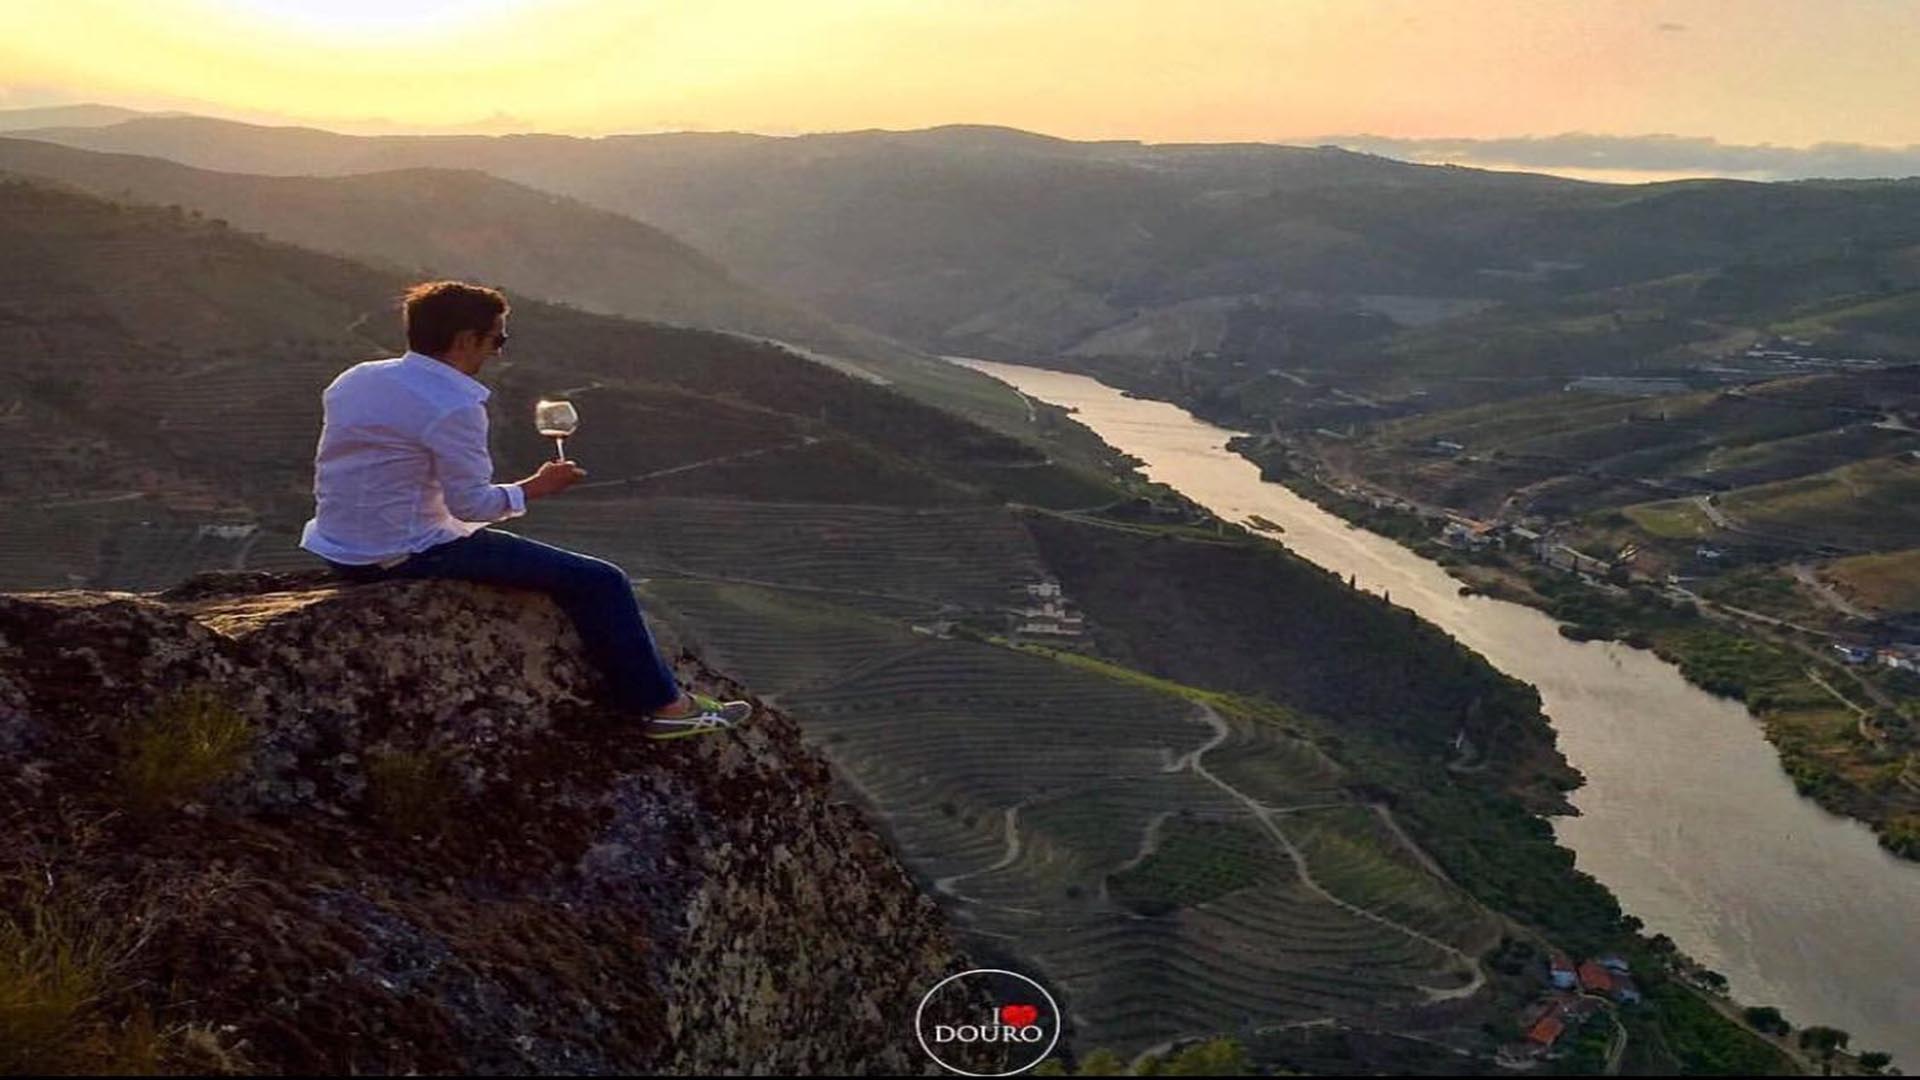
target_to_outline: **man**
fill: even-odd
[[[528,503],[563,492],[587,474],[571,461],[546,461],[534,475],[512,484],[495,484],[488,445],[487,390],[475,377],[506,344],[508,304],[497,290],[445,280],[415,285],[404,296],[404,323],[410,351],[398,358],[360,363],[340,375],[324,392],[325,419],[315,460],[316,513],[303,530],[301,545],[353,582],[436,577],[545,591],[572,618],[617,707],[643,718],[643,734],[654,740],[726,731],[752,714],[747,701],[721,702],[682,690],[654,643],[624,572],[613,564],[484,526],[526,513]]]

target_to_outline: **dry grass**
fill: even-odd
[[[1689,500],[1669,500],[1626,507],[1623,512],[1647,533],[1659,538],[1687,540],[1710,537],[1718,531],[1705,513]]]
[[[1819,474],[1739,489],[1720,497],[1728,516],[1759,532],[1775,532],[1873,550],[1893,550],[1909,545],[1913,536],[1920,533],[1920,466],[1902,456],[1860,460]]]
[[[1821,574],[1859,604],[1885,612],[1920,612],[1920,547],[1900,551],[1842,559],[1823,567]]]
[[[130,921],[105,916],[102,905],[75,901],[32,883],[22,874],[17,902],[0,910],[0,1074],[147,1073],[159,1070],[162,1040],[144,1011],[116,1024],[103,1018],[101,1006],[131,990],[130,961],[141,943]]]
[[[460,780],[445,752],[429,748],[415,751],[391,749],[371,755],[367,766],[369,807],[378,822],[394,834],[403,836],[434,835],[444,828],[460,792]]]
[[[216,1075],[252,1073],[246,1045],[233,1028],[195,1022],[187,1014],[163,1025],[156,1014],[175,1010],[181,988],[156,996],[139,963],[149,940],[171,921],[204,915],[203,907],[235,884],[231,875],[212,873],[189,886],[155,891],[127,882],[85,883],[72,868],[71,851],[58,858],[21,861],[13,871],[0,870],[0,1075]]]
[[[228,1034],[204,1024],[188,1024],[168,1032],[165,1037],[168,1064],[173,1070],[183,1074],[216,1075],[241,1075],[257,1071],[246,1056],[244,1042],[237,1042]]]
[[[257,732],[251,722],[220,701],[210,690],[198,688],[171,695],[145,720],[134,725],[123,738],[119,774],[125,799],[135,810],[152,811],[199,795],[243,769]]]

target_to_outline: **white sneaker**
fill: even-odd
[[[643,733],[646,738],[658,741],[683,738],[729,730],[749,719],[753,711],[752,703],[745,701],[721,701],[696,693],[688,692],[696,707],[696,711],[683,716],[650,715],[643,724]]]

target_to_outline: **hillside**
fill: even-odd
[[[229,574],[146,599],[82,592],[0,597],[0,634],[10,658],[0,673],[0,865],[0,977],[10,996],[0,1014],[0,1071],[340,1073],[912,1073],[923,1068],[906,1007],[939,979],[971,966],[935,908],[855,811],[832,796],[829,771],[787,716],[763,706],[748,729],[666,755],[587,703],[589,670],[560,611],[539,598],[470,586],[419,583],[342,590],[308,579]],[[739,689],[686,658],[681,676],[720,694]],[[72,996],[36,997],[49,983]]]
[[[156,114],[150,112],[121,107],[96,104],[69,105],[0,109],[0,131],[6,131],[54,127],[80,127],[109,125]]]
[[[389,266],[414,275],[484,280],[523,294],[567,302],[590,311],[780,338],[846,356],[891,351],[870,336],[848,331],[738,281],[715,261],[661,231],[636,220],[469,170],[418,169],[335,178],[263,177],[196,169],[155,158],[78,151],[43,142],[0,138],[0,171],[53,180],[104,198],[182,208],[293,244]]]
[[[1003,129],[966,127],[777,138],[697,134],[571,139],[550,136],[366,138],[193,119],[139,119],[107,128],[40,130],[30,136],[84,148],[160,156],[204,167],[260,173],[332,175],[426,165],[471,167],[655,222],[685,237],[753,281],[807,301],[836,318],[896,335],[934,351],[1041,357],[1154,310],[1204,298],[1347,294],[1505,295],[1520,277],[1474,276],[1475,267],[1522,275],[1552,252],[1488,253],[1458,227],[1514,208],[1607,198],[1607,188],[1549,179],[1414,166],[1335,150],[1253,145],[1149,146],[1125,142],[1077,143]],[[1409,206],[1404,216],[1379,205],[1388,194]]]
[[[1533,695],[1430,629],[1146,483],[1056,410],[914,369],[919,393],[962,389],[949,413],[884,384],[734,336],[634,322],[516,298],[511,352],[488,368],[499,471],[520,476],[552,450],[525,421],[534,397],[566,391],[585,421],[568,449],[592,471],[587,483],[515,523],[515,530],[617,560],[631,571],[657,623],[777,707],[827,760],[841,797],[860,803],[915,882],[939,903],[972,956],[1034,973],[1072,1001],[1069,1047],[1143,1050],[1176,1039],[1294,1024],[1328,1036],[1310,1055],[1283,1039],[1259,1052],[1264,1064],[1365,1069],[1372,1050],[1432,1066],[1488,1063],[1537,978],[1504,959],[1517,945],[1647,950],[1606,891],[1576,871],[1537,813],[1557,810],[1570,776]],[[21,467],[4,473],[0,566],[7,589],[68,585],[151,591],[201,569],[311,569],[290,539],[305,513],[319,388],[347,362],[394,352],[399,275],[240,233],[210,220],[18,182],[0,185],[0,242],[20,256],[0,267],[0,439]],[[356,821],[364,806],[326,786],[354,772],[362,752],[322,742],[316,790]],[[432,723],[463,733],[430,684],[396,748],[413,752]],[[1473,773],[1450,771],[1450,739],[1465,726],[1496,751]],[[190,600],[120,595],[81,608],[119,619]],[[1650,1061],[1676,1068],[1691,1060],[1699,1029],[1671,1028]],[[522,821],[508,802],[467,843],[510,845]],[[628,758],[568,742],[561,762],[613,767]],[[76,750],[101,785],[119,780],[98,740]],[[321,641],[324,632],[288,613],[287,640]],[[356,598],[299,600],[319,621]],[[524,603],[483,608],[511,623],[530,617]],[[1636,951],[1652,981],[1668,961]],[[526,711],[506,692],[485,709]],[[182,843],[223,841],[183,825]],[[1709,1025],[1710,1037],[1744,1046],[1733,1030]],[[325,973],[301,952],[284,963]],[[117,643],[94,650],[119,669]]]
[[[1910,251],[1920,240],[1920,183],[1879,181],[1764,184],[1716,181],[1620,186],[1395,161],[1328,148],[1075,142],[1006,129],[961,126],[906,132],[865,131],[786,138],[696,133],[579,139],[554,136],[363,137],[190,118],[147,118],[101,127],[34,130],[32,138],[246,173],[336,175],[425,166],[471,168],[655,223],[708,251],[747,280],[805,302],[836,319],[893,335],[934,352],[1042,360],[1069,352],[1096,366],[1115,359],[1177,360],[1209,352],[1319,367],[1332,349],[1339,367],[1378,353],[1386,340],[1401,365],[1444,374],[1498,329],[1493,362],[1507,373],[1591,336],[1546,318],[1562,302],[1619,308],[1615,291],[1688,276],[1715,281],[1695,303],[1622,317],[1649,325],[1638,353],[1713,337],[1694,325],[1700,316],[1800,282],[1802,303],[1913,285]],[[1463,338],[1445,337],[1444,322],[1494,305],[1519,305],[1517,317],[1498,310]],[[1589,346],[1587,364],[1634,366],[1617,342]],[[1437,340],[1419,332],[1439,320]]]
[[[1920,541],[1920,436],[1909,419],[1920,412],[1920,367],[1902,365],[1802,374],[1675,392],[1606,392],[1597,378],[1551,393],[1418,413],[1335,430],[1274,429],[1239,444],[1273,478],[1448,565],[1470,588],[1535,605],[1563,620],[1569,637],[1619,639],[1660,652],[1700,687],[1741,700],[1763,725],[1799,790],[1829,809],[1867,821],[1890,851],[1920,858],[1920,790],[1910,778],[1920,751],[1920,682],[1911,674],[1920,604],[1913,588],[1913,550]]]
[[[164,585],[171,577],[140,579],[112,566],[115,549],[138,550],[153,535],[170,544],[209,523],[257,524],[267,535],[249,547],[283,551],[309,508],[309,470],[321,388],[349,362],[400,352],[396,299],[407,278],[253,237],[177,211],[121,206],[28,183],[0,184],[0,241],[21,256],[1,268],[0,337],[9,359],[0,376],[0,444],[19,466],[0,480],[0,499],[15,505],[10,535],[64,532],[64,551],[49,565],[33,540],[0,551],[0,582],[44,585],[109,573],[120,584]],[[859,498],[926,505],[1007,498],[1085,506],[1113,500],[1115,489],[1083,467],[1051,462],[1040,449],[780,349],[723,335],[608,318],[515,297],[515,348],[491,373],[502,468],[521,476],[551,450],[523,418],[539,396],[571,390],[588,424],[577,445],[605,490],[669,492],[692,480],[704,491],[796,500]],[[701,421],[690,429],[677,420],[696,411]]]

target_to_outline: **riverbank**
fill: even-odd
[[[1458,548],[1445,542],[1446,520],[1364,498],[1331,485],[1267,438],[1248,436],[1230,441],[1229,448],[1259,466],[1263,480],[1281,485],[1348,522],[1385,537],[1439,564],[1465,587],[1491,597],[1532,607],[1560,621],[1562,634],[1573,640],[1608,640],[1647,650],[1675,665],[1689,682],[1708,692],[1742,703],[1760,724],[1795,789],[1827,810],[1865,822],[1887,851],[1920,862],[1920,762],[1888,729],[1905,719],[1845,694],[1848,674],[1787,628],[1766,626],[1704,598],[1640,582],[1597,581],[1576,572],[1544,567],[1531,551],[1513,552],[1492,540]],[[1407,507],[1415,504],[1381,488],[1381,494]]]
[[[1498,947],[1472,956],[1490,1013],[1478,1031],[1498,1043],[1518,1043],[1526,1027],[1508,1028],[1547,988],[1546,958],[1555,952],[1624,958],[1646,999],[1623,1010],[1640,1034],[1631,1051],[1634,1073],[1787,1074],[1793,1067],[1749,1026],[1708,1006],[1726,981],[1684,955],[1669,937],[1648,933],[1605,885],[1579,870],[1538,814],[1572,812],[1558,794],[1576,781],[1558,754],[1536,693],[1402,609],[1269,544],[1239,534],[1202,535],[1189,528],[1108,527],[1067,514],[1032,512],[1026,526],[1093,629],[1100,656],[1118,657],[1129,677],[1193,699],[1245,729],[1265,729],[1276,739],[1305,740],[1337,764],[1343,796],[1375,810],[1442,881],[1461,889],[1505,928]],[[1391,911],[1439,902],[1402,874],[1399,889],[1368,894]],[[1449,769],[1450,746],[1463,733],[1482,748],[1471,769]],[[1025,647],[1074,666],[1108,666],[1083,654]],[[1243,759],[1225,767],[1243,773],[1273,767]],[[1385,655],[1400,660],[1391,672],[1378,662]]]
[[[1580,815],[1530,823],[1578,857],[1561,872],[1598,879],[1627,910],[1710,968],[1725,973],[1733,997],[1774,1005],[1793,1019],[1840,1024],[1853,1032],[1856,1044],[1887,1047],[1903,1060],[1920,1059],[1910,1020],[1920,1003],[1908,974],[1920,960],[1919,866],[1891,857],[1859,822],[1829,814],[1795,792],[1744,706],[1702,691],[1654,654],[1602,641],[1574,642],[1558,633],[1558,623],[1535,608],[1462,594],[1461,582],[1398,543],[1343,521],[1281,485],[1261,482],[1255,464],[1223,448],[1232,435],[1168,403],[1127,397],[1084,376],[1027,368],[979,365],[1033,397],[1076,409],[1076,418],[1141,465],[1150,481],[1167,485],[1228,521],[1251,521],[1254,514],[1279,527],[1284,546],[1350,584],[1434,624],[1507,674],[1536,687],[1563,754],[1588,780],[1570,795]],[[1450,759],[1469,780],[1477,754],[1499,740],[1479,740]],[[1507,856],[1498,839],[1465,831],[1452,840]],[[1284,620],[1300,615],[1284,596],[1273,603],[1267,617]],[[1373,656],[1372,664],[1392,666],[1392,656]]]

